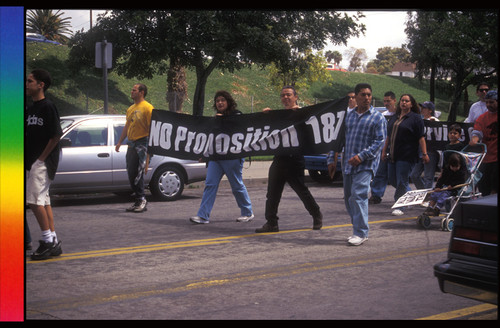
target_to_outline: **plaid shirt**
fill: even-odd
[[[347,114],[345,121],[345,144],[342,165],[343,174],[351,174],[366,170],[370,170],[375,175],[380,159],[381,151],[387,135],[387,119],[371,105],[370,109],[363,113],[361,116],[354,110]],[[357,166],[352,166],[346,162],[355,155],[359,156],[362,162]]]

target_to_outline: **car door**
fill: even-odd
[[[113,120],[112,137],[111,135],[113,147],[112,156],[112,184],[116,187],[120,186],[125,188],[126,187],[130,187],[130,185],[126,168],[126,155],[128,147],[127,143],[128,139],[126,137],[121,146],[118,153],[114,150],[115,146],[118,141],[125,126],[125,119],[121,120]]]
[[[110,120],[106,119],[90,119],[85,120],[71,128],[63,136],[71,141],[71,146],[62,147],[60,160],[56,176],[52,184],[55,189],[71,189],[76,192],[80,191],[99,190],[102,188],[110,186],[112,181],[112,151],[114,151],[114,146],[108,145]]]

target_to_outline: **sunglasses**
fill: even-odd
[[[478,89],[479,92],[487,92],[490,90],[488,89]]]

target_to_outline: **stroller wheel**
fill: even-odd
[[[423,228],[427,229],[430,227],[431,223],[431,219],[428,215],[424,213],[424,214],[419,215],[417,219],[417,224],[421,225]]]
[[[443,226],[444,226],[444,230],[448,231],[452,231],[454,226],[454,219],[450,217],[450,218],[445,219],[445,222]]]

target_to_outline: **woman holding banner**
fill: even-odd
[[[411,189],[409,185],[409,178],[413,168],[419,159],[419,144],[422,152],[422,160],[425,165],[429,160],[424,133],[424,125],[423,120],[420,114],[419,107],[413,96],[409,94],[403,94],[397,106],[395,115],[392,116],[388,123],[388,135],[382,153],[382,160],[388,160],[388,178],[390,184],[396,188],[394,196],[395,201]],[[392,215],[403,215],[404,213],[400,208],[393,210]]]
[[[236,219],[239,222],[248,222],[254,218],[252,207],[248,193],[242,179],[242,171],[244,158],[239,159],[225,160],[209,160],[207,168],[207,174],[205,182],[205,186],[200,207],[196,216],[191,217],[190,221],[197,224],[205,224],[209,223],[211,211],[213,207],[220,182],[224,174],[225,174],[229,182],[236,201],[241,211],[241,216]],[[237,104],[232,97],[227,91],[217,91],[214,97],[214,108],[216,111],[216,116],[235,115],[242,114],[237,108]]]

